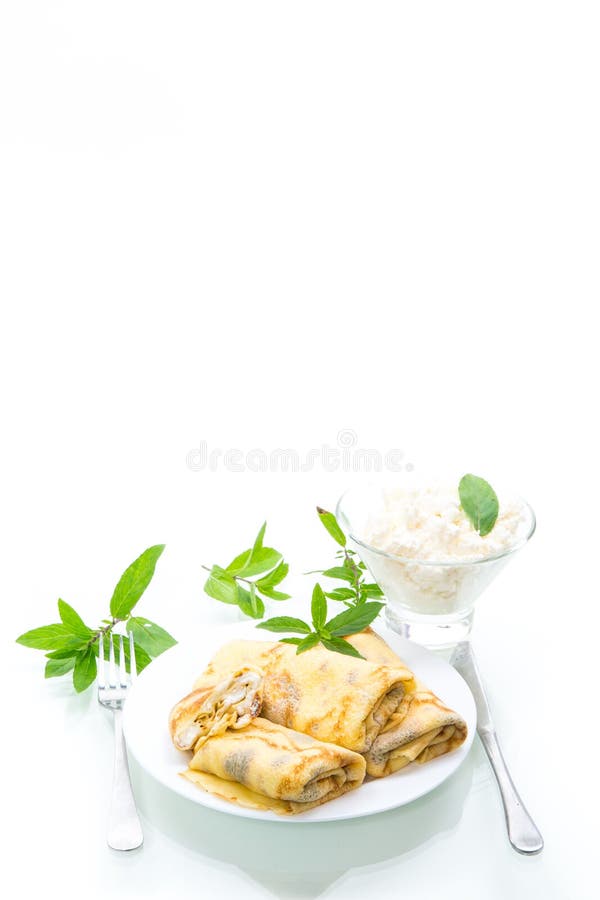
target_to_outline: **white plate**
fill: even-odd
[[[468,726],[468,735],[464,744],[456,750],[422,765],[412,764],[390,776],[366,782],[360,788],[304,813],[292,816],[280,816],[271,812],[248,809],[215,797],[180,777],[191,754],[177,751],[171,742],[167,724],[169,712],[173,705],[191,689],[192,685],[219,646],[235,638],[268,639],[268,634],[258,634],[250,622],[229,626],[207,627],[196,636],[193,647],[180,644],[163,654],[146,669],[132,688],[124,710],[124,728],[129,751],[144,770],[166,787],[200,805],[238,816],[280,822],[324,822],[369,815],[407,804],[437,787],[457,769],[466,757],[474,737],[476,726],[475,704],[469,688],[452,666],[421,646],[401,638],[381,626],[377,629],[400,657],[443,702],[463,716]]]

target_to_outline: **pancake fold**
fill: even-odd
[[[461,715],[445,706],[441,700],[419,680],[415,679],[414,689],[406,693],[365,754],[368,776],[381,777],[394,773],[413,761],[421,764],[452,751],[461,745],[467,737],[467,726]],[[383,639],[369,628],[365,631],[345,638],[369,661],[394,666],[403,665],[402,661]]]
[[[393,665],[370,661],[330,651],[320,645],[298,655],[295,646],[278,642],[234,640],[221,647],[194,686],[201,690],[241,665],[257,666],[264,672],[262,717],[272,722],[306,734],[318,740],[333,743],[359,753],[366,753],[399,707],[406,693],[415,689],[414,675],[400,660]]]
[[[296,814],[306,811],[359,787],[364,778],[366,766],[364,757],[339,746],[316,740],[307,735],[258,717],[241,730],[233,731],[229,730],[206,741],[196,750],[187,770],[181,774],[187,779],[210,793],[245,807],[274,811],[279,814]]]

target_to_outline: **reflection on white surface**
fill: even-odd
[[[282,897],[316,897],[351,869],[392,861],[451,832],[460,820],[473,775],[473,753],[445,783],[425,797],[397,810],[342,822],[303,824],[265,822],[234,817],[197,806],[165,789],[133,763],[132,771],[139,808],[162,832],[201,856],[242,869],[252,879]]]

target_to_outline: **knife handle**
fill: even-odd
[[[509,840],[515,850],[523,854],[535,854],[540,852],[544,845],[543,838],[524,805],[514,785],[502,754],[496,735],[494,731],[480,732],[480,737],[497,780],[504,809]]]

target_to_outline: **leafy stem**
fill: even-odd
[[[367,568],[354,551],[347,544],[347,538],[333,513],[317,506],[320,521],[338,545],[336,565],[318,572],[326,577],[343,581],[344,585],[325,592],[319,583],[314,585],[311,603],[311,624],[301,619],[288,616],[278,616],[259,623],[256,627],[279,633],[290,633],[298,636],[281,638],[282,642],[296,645],[299,654],[319,644],[332,651],[359,657],[360,653],[342,637],[363,630],[376,618],[383,606],[383,602],[376,602],[384,595],[378,585],[367,581]],[[252,548],[237,555],[228,566],[202,566],[209,574],[204,587],[205,593],[221,602],[237,605],[247,616],[261,620],[265,611],[263,599],[284,600],[291,596],[274,589],[288,573],[288,567],[279,551],[262,546],[267,523],[263,523]],[[327,621],[327,599],[341,602],[347,609]]]
[[[344,548],[345,566],[350,570],[353,576],[353,585],[358,594],[361,580],[363,578],[363,574],[353,559],[354,554],[345,547]]]
[[[238,574],[232,576],[236,582],[240,582],[249,586],[256,583],[256,582],[242,576]],[[201,567],[206,571],[210,573],[213,571],[214,567],[209,567],[203,564]]]
[[[105,635],[114,628],[114,626],[118,624],[123,621],[126,621],[126,619],[114,618],[103,627],[100,627],[95,631],[93,636],[90,640],[86,646],[91,646],[98,641],[100,637]]]
[[[95,629],[89,628],[71,605],[61,599],[57,600],[60,622],[30,630],[17,638],[17,642],[27,647],[46,651],[45,677],[55,677],[72,672],[73,682],[76,691],[81,692],[92,684],[96,676],[100,637],[110,636],[113,645],[119,640],[113,629],[119,624],[125,622],[126,631],[133,636],[137,672],[141,671],[154,658],[176,643],[173,637],[158,625],[142,617],[132,615],[132,611],[153,577],[156,564],[164,549],[164,545],[156,545],[147,549],[124,571],[115,588],[110,603],[110,617],[102,620],[102,625]],[[124,644],[125,662],[130,666],[128,640]]]
[[[361,606],[369,599],[383,597],[383,592],[375,582],[366,582],[367,570],[365,565],[358,557],[355,551],[347,547],[347,538],[333,513],[317,506],[317,511],[320,521],[328,532],[342,548],[336,552],[336,556],[342,564],[323,570],[318,570],[327,577],[344,581],[348,586],[335,588],[325,593],[327,598],[341,602],[348,607]]]
[[[282,642],[296,645],[296,654],[304,652],[320,643],[328,650],[360,658],[364,658],[354,646],[343,640],[345,636],[363,631],[378,615],[384,603],[366,602],[360,605],[355,605],[328,620],[327,615],[327,598],[318,582],[313,589],[311,605],[311,617],[312,625],[298,618],[284,616],[272,618],[260,623],[255,627],[274,632],[302,635],[302,637],[292,637],[280,638]]]
[[[263,542],[267,523],[265,522],[261,527],[252,547],[239,554],[225,567],[217,565],[201,567],[209,572],[209,576],[204,585],[205,592],[211,597],[224,603],[237,605],[244,614],[255,619],[263,618],[265,611],[264,598],[277,601],[289,599],[290,595],[275,589],[288,574],[289,566],[284,562],[282,554],[273,548],[264,546]]]

